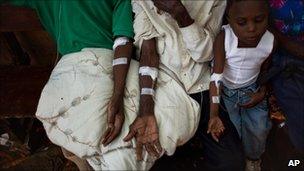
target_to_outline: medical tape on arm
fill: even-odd
[[[129,43],[129,38],[125,37],[119,37],[114,40],[113,48],[112,46],[113,50],[114,50],[119,46],[127,45],[126,44],[128,41]]]
[[[158,69],[154,67],[144,66],[143,66],[139,68],[139,74],[142,76],[150,76],[154,82],[158,76]]]
[[[141,95],[150,95],[154,97],[155,93],[154,89],[150,88],[142,88],[141,91]]]
[[[222,73],[218,74],[219,73],[213,73],[211,76],[211,80],[210,78],[211,83],[213,80],[214,82],[215,83],[218,96],[212,96],[212,101],[213,103],[217,102],[219,103],[219,92],[220,82],[223,78],[223,74]],[[214,100],[214,102],[213,101],[213,97],[215,97]]]
[[[121,58],[117,58],[113,60],[112,65],[113,66],[119,65],[123,65],[128,64],[128,58],[126,57],[119,57]]]
[[[212,103],[219,104],[220,102],[220,96],[212,96]]]
[[[222,74],[214,73],[211,75],[211,79],[210,80],[211,82],[214,81],[217,88],[219,88],[220,81],[223,79],[223,74],[221,73]]]

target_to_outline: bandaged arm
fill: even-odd
[[[132,40],[129,39],[131,38],[123,37],[117,37],[114,42],[113,50],[114,52],[114,57],[112,65],[113,65],[113,71],[114,87],[113,96],[122,97],[123,97],[125,86],[126,79],[129,67],[131,57],[132,53],[132,46],[133,48]],[[119,40],[118,43],[115,44],[116,41]],[[120,40],[125,40],[123,41]]]
[[[211,77],[210,86],[210,117],[214,116],[218,116],[219,111],[220,91],[219,92],[220,86],[219,82],[221,79],[221,74],[223,73],[225,61],[224,41],[224,31],[221,31],[215,40],[213,49],[214,53],[214,61],[213,72]]]
[[[156,44],[156,40],[157,39],[153,38],[149,40],[144,40],[141,47],[140,59],[139,80],[141,96],[140,97],[140,104],[139,113],[140,115],[145,114],[154,114],[154,102],[155,86],[157,81],[159,62],[159,56],[157,50]]]

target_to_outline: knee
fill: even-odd
[[[251,138],[254,138],[261,143],[265,143],[268,135],[271,128],[272,127],[268,125],[266,126],[262,126],[254,130],[252,134],[253,134],[253,137]]]

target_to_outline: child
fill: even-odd
[[[268,16],[269,14],[267,2],[262,0],[258,1],[236,0],[229,0],[227,8],[228,20],[229,24],[224,26],[223,29],[217,37],[214,43],[214,62],[213,73],[211,77],[210,88],[210,118],[208,127],[208,131],[217,142],[219,137],[224,130],[224,126],[218,115],[219,111],[219,81],[223,83],[221,100],[222,98],[230,118],[237,130],[243,144],[246,157],[246,170],[252,170],[256,171],[260,170],[260,158],[265,148],[265,144],[268,133],[271,127],[271,122],[268,116],[268,110],[265,98],[266,90],[266,85],[258,85],[256,82],[261,70],[265,69],[265,64],[273,50],[275,42],[273,34],[267,30],[268,24]]]

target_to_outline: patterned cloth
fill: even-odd
[[[272,69],[278,68],[280,72],[275,76],[271,80],[274,93],[277,98],[278,104],[282,110],[286,115],[286,124],[288,128],[290,138],[293,144],[296,148],[300,150],[304,150],[304,105],[304,60],[297,57],[291,55],[287,52],[282,49],[278,49],[278,50],[273,56],[272,65]],[[304,0],[270,0],[270,5],[271,9],[272,19],[274,26],[285,35],[288,36],[294,40],[302,42],[304,41]]]
[[[274,26],[284,34],[289,36],[297,40],[299,40],[303,41],[304,39],[304,33],[303,35],[304,27],[304,1],[302,0],[270,0],[270,4],[272,17],[274,24]]]

